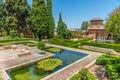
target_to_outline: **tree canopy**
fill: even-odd
[[[67,25],[63,22],[62,18],[62,14],[60,12],[59,17],[59,19],[57,29],[58,36],[59,35],[65,39],[69,39],[72,35],[70,31],[67,29]]]
[[[9,29],[9,28],[14,29],[18,31],[18,37],[20,37],[20,33],[21,33],[23,28],[24,30],[26,26],[26,19],[28,16],[28,12],[29,8],[28,10],[29,3],[28,5],[27,0],[6,0],[5,3],[5,7],[7,11],[7,17],[6,24],[6,28]]]
[[[106,20],[106,24],[105,25],[108,30],[113,33],[113,39],[114,39],[116,43],[120,43],[120,7],[116,8],[115,10],[112,10],[114,11],[109,14],[107,19]]]
[[[31,18],[33,26],[33,30],[35,38],[37,35],[40,41],[42,38],[47,38],[45,37],[49,38],[53,37],[54,33],[53,35],[54,31],[54,25],[55,27],[54,22],[54,20],[52,14],[52,0],[47,0],[47,3],[46,0],[33,0],[32,8],[31,13]]]
[[[4,30],[5,26],[6,13],[6,11],[2,0],[0,0],[0,34],[2,37],[2,31]]]

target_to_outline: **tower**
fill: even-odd
[[[99,18],[94,18],[91,20],[90,21],[91,29],[104,29],[103,22],[103,20],[102,19],[98,17]]]

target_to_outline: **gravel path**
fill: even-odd
[[[97,80],[109,80],[106,75],[105,70],[105,66],[99,65],[94,64],[90,69],[89,67],[89,70],[91,73],[95,75],[96,79]]]

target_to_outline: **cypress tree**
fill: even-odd
[[[47,28],[47,37],[48,39],[54,36],[54,32],[55,24],[54,19],[52,15],[52,0],[47,0],[47,5],[46,9],[47,11],[46,12],[47,16],[46,20],[47,22],[47,26],[46,24]]]
[[[34,32],[34,36],[36,37],[37,35],[40,41],[42,38],[45,38],[46,32],[46,25],[45,24],[46,20],[45,16],[46,18],[46,14],[45,1],[43,0],[33,0],[32,8],[31,13],[31,18],[33,26],[33,28],[32,28]]]
[[[6,13],[3,2],[4,1],[0,0],[0,36],[2,36],[2,31],[4,30],[5,26],[5,19]]]
[[[59,20],[57,28],[58,35],[64,38],[65,39],[67,39],[71,37],[71,32],[67,29],[67,25],[62,21],[62,14],[60,12],[59,16]]]

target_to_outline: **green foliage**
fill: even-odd
[[[56,38],[52,38],[48,40],[48,43],[59,45],[65,45],[64,39]]]
[[[88,21],[83,21],[82,25],[80,26],[82,26],[81,29],[82,30],[86,30],[87,33],[88,29],[89,25],[90,25]],[[86,33],[86,37],[87,39],[87,35]]]
[[[11,36],[10,38],[6,38],[0,39],[0,43],[11,42],[22,41],[29,40],[33,40],[30,38],[20,38],[16,37],[12,39]]]
[[[113,49],[118,52],[120,52],[120,44],[116,44],[104,43],[92,42],[83,42],[85,41],[81,42],[81,45],[85,45],[98,47],[104,48]]]
[[[6,14],[6,9],[5,11],[3,0],[0,0],[0,33],[1,35],[0,36],[2,36],[2,33],[5,27],[4,28],[5,24],[5,20]]]
[[[114,12],[111,12],[106,20],[106,24],[105,25],[108,30],[113,33],[113,39],[114,39],[116,43],[120,43],[120,7],[119,7],[114,10],[112,11]]]
[[[72,33],[67,29],[67,25],[62,21],[62,14],[60,12],[59,19],[59,20],[57,28],[58,36],[59,34],[62,38],[66,39],[70,39],[72,37]]]
[[[38,41],[37,47],[38,49],[43,50],[45,49],[45,43],[41,41],[39,43]]]
[[[48,43],[53,44],[65,46],[75,48],[79,48],[79,46],[81,42],[85,42],[91,40],[91,38],[85,38],[77,41],[67,40],[59,38],[52,38],[48,40]]]
[[[54,29],[54,20],[52,16],[52,1],[50,0],[48,0],[46,3],[45,0],[33,0],[32,8],[31,13],[31,18],[33,25],[32,29],[34,33],[35,38],[37,36],[39,39],[40,41],[43,37],[44,38],[47,36],[49,38],[53,37]],[[46,4],[47,2],[47,6]]]
[[[82,25],[81,30],[87,30],[89,26],[89,22],[87,21],[83,21],[81,27]]]
[[[110,80],[119,80],[120,78],[120,76],[119,76],[117,67],[119,66],[120,68],[120,65],[116,64],[116,65],[107,64],[106,67],[106,72]]]
[[[118,74],[120,70],[120,63],[119,65],[120,61],[120,57],[118,56],[113,55],[109,54],[106,54],[101,56],[96,60],[96,64],[103,65],[107,66],[106,67],[106,72],[110,80],[119,80],[120,78],[119,74]]]
[[[13,30],[10,32],[11,39],[12,38],[18,37],[18,35],[17,31]]]
[[[13,0],[15,1],[11,0],[6,0],[5,3],[5,7],[7,11],[7,14],[6,27],[7,30],[10,31],[10,29],[14,29],[17,30],[18,34],[18,37],[20,37],[21,30],[22,32],[24,28],[25,30],[27,26],[27,24],[26,20],[29,15],[29,7],[28,9],[29,3],[28,5],[27,0]]]
[[[58,59],[53,58],[49,58],[44,60],[39,61],[36,65],[36,67],[40,69],[44,69],[46,71],[52,71],[53,70],[58,66],[62,65],[62,61]]]
[[[102,65],[113,64],[120,63],[120,57],[110,54],[106,53],[108,54],[103,55],[98,58],[97,57],[96,64]]]
[[[38,45],[34,43],[33,43],[27,43],[26,45],[30,47],[33,47]]]
[[[87,68],[83,68],[79,73],[70,78],[70,80],[96,80],[94,76],[92,76],[94,75],[90,73]]]
[[[46,16],[47,30],[47,37],[48,39],[53,37],[54,35],[55,22],[53,17],[52,14],[52,0],[47,0],[46,14],[48,16]]]
[[[79,80],[80,76],[80,74],[76,74],[69,79],[71,80]]]

